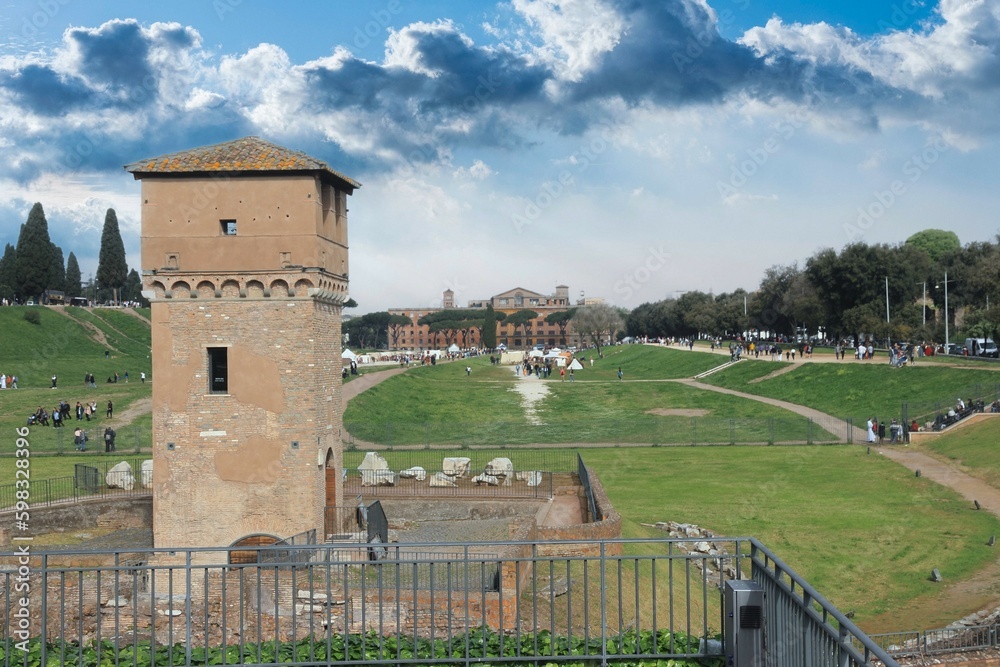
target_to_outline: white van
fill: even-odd
[[[998,349],[996,343],[990,338],[965,338],[965,346],[970,356],[992,357],[997,359],[998,355]]]

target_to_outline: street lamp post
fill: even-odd
[[[927,301],[926,292],[926,281],[915,283],[923,285],[923,292],[922,315],[922,323],[926,328],[926,305]]]
[[[943,285],[944,285],[945,305],[945,332],[946,336],[945,347],[947,352],[950,344],[949,329],[948,291],[948,285],[949,281],[947,275],[947,271],[945,271]]]
[[[886,309],[886,319],[887,325],[890,321],[889,298],[889,290],[888,277],[886,277],[885,280]]]

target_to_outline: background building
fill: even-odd
[[[519,287],[510,289],[483,300],[468,301],[468,309],[485,311],[488,304],[492,304],[495,311],[511,314],[524,310],[534,311],[539,315],[520,326],[501,321],[497,327],[497,342],[513,349],[531,347],[538,344],[553,346],[580,346],[579,336],[573,331],[571,324],[562,328],[558,324],[546,322],[546,318],[554,313],[563,312],[575,307],[570,300],[568,286],[558,285],[553,294],[544,294]],[[389,313],[410,318],[412,324],[401,327],[398,337],[390,340],[390,346],[394,349],[417,351],[444,348],[453,342],[462,348],[480,347],[481,343],[481,331],[475,328],[453,332],[451,341],[445,332],[431,332],[429,326],[417,324],[425,315],[455,308],[452,290],[447,290],[443,293],[442,308],[392,308]]]

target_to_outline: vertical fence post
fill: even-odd
[[[735,419],[729,419],[730,432],[729,445],[735,445],[736,436],[735,434],[736,430]]]
[[[768,420],[768,444],[772,446],[775,442],[775,431],[774,418],[770,417]]]
[[[807,418],[807,429],[806,441],[808,446],[814,444],[813,439],[813,427],[814,423],[811,418]]]

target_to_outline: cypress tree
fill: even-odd
[[[15,291],[22,300],[37,299],[44,290],[48,289],[51,276],[54,247],[49,236],[47,221],[41,203],[35,203],[30,211],[26,222],[22,225],[16,249],[15,274],[16,278]]]
[[[102,234],[97,275],[97,280],[100,288],[113,290],[113,298],[118,302],[120,292],[126,282],[128,271],[124,246],[122,241],[116,214],[114,209],[108,209]]]
[[[496,325],[496,315],[491,302],[487,306],[483,322],[482,337],[482,344],[484,348],[491,350],[495,349],[497,344]]]
[[[65,290],[67,301],[74,297],[78,297],[82,295],[82,276],[77,259],[74,253],[70,252],[67,261],[65,274],[66,278],[66,288]]]
[[[52,253],[50,259],[51,262],[47,289],[65,292],[66,276],[62,249],[54,243],[52,245]]]
[[[16,274],[16,252],[15,248],[12,244],[7,243],[2,258],[0,258],[0,298],[13,299],[15,290]]]
[[[148,301],[141,295],[142,287],[141,277],[135,269],[131,269],[128,274],[122,296],[123,300],[136,301],[143,307],[148,306]]]

